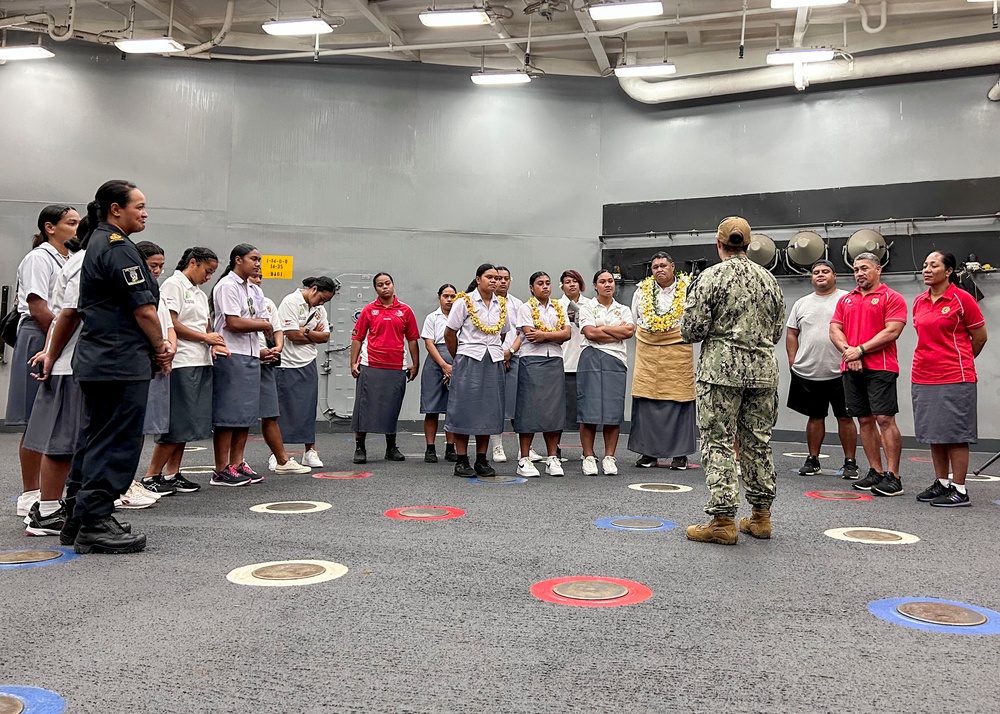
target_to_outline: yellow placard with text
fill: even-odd
[[[265,279],[292,279],[293,275],[293,268],[294,256],[261,255],[261,265],[262,277]]]

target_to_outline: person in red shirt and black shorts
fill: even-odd
[[[842,354],[841,369],[848,415],[858,419],[863,447],[870,466],[867,476],[851,485],[856,489],[870,491],[873,495],[895,496],[904,494],[899,474],[902,445],[901,435],[895,421],[898,405],[896,383],[899,371],[896,342],[906,322],[907,310],[905,299],[899,293],[880,282],[882,268],[877,257],[871,253],[862,253],[855,258],[853,268],[857,287],[841,298],[836,307],[830,326],[830,338]],[[881,449],[884,449],[888,468],[882,473]]]
[[[974,361],[988,341],[984,317],[974,297],[955,284],[956,259],[951,253],[931,252],[923,263],[922,278],[928,289],[913,300],[913,319],[918,338],[911,371],[911,391],[916,439],[920,442],[930,444],[936,479],[931,485],[917,496],[917,500],[941,507],[971,506],[965,483],[969,460],[969,444],[977,441],[977,377]]]
[[[418,328],[412,308],[396,299],[393,280],[389,273],[381,272],[374,275],[373,284],[379,298],[363,308],[352,332],[351,359],[351,373],[357,380],[351,427],[356,433],[356,449],[353,462],[360,465],[367,462],[365,441],[367,433],[380,433],[386,436],[386,460],[402,462],[405,458],[396,445],[397,424],[407,382],[415,379],[419,371]],[[410,365],[404,370],[405,349],[409,349]]]

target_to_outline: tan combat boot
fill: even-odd
[[[693,541],[731,545],[737,543],[738,534],[735,522],[733,517],[716,515],[708,523],[689,526],[686,531],[688,539]]]
[[[770,513],[769,509],[757,506],[752,506],[752,516],[741,518],[739,522],[739,530],[744,533],[748,534],[755,538],[762,539],[767,539],[771,538],[771,528]]]

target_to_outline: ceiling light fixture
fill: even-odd
[[[183,45],[170,37],[156,37],[152,38],[134,38],[119,40],[114,42],[115,46],[123,52],[133,54],[165,54],[179,52],[185,49]]]
[[[849,0],[771,0],[771,9],[792,9],[810,7],[820,7],[833,6],[847,4]]]
[[[529,83],[532,79],[526,72],[519,70],[512,71],[489,72],[481,71],[471,75],[472,82],[479,85],[508,85]]]
[[[277,20],[263,23],[262,28],[265,33],[275,36],[308,36],[332,33],[334,28],[322,18],[303,18],[290,20]]]
[[[422,24],[429,27],[459,27],[489,25],[491,21],[485,9],[470,8],[472,9],[440,10],[428,10],[419,14],[419,18]]]
[[[53,57],[55,54],[40,45],[30,45],[28,46],[8,46],[0,47],[0,61],[40,59]]]
[[[824,62],[833,60],[835,56],[835,50],[827,48],[791,48],[793,49],[776,50],[768,53],[766,60],[767,64],[772,65],[787,65],[791,64]]]
[[[635,18],[659,16],[663,14],[663,3],[659,0],[645,0],[637,2],[601,3],[588,6],[588,11],[592,20],[597,21],[610,21]]]

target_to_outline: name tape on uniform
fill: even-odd
[[[293,275],[294,256],[266,255],[261,255],[261,263],[262,277],[265,279],[292,279]]]

